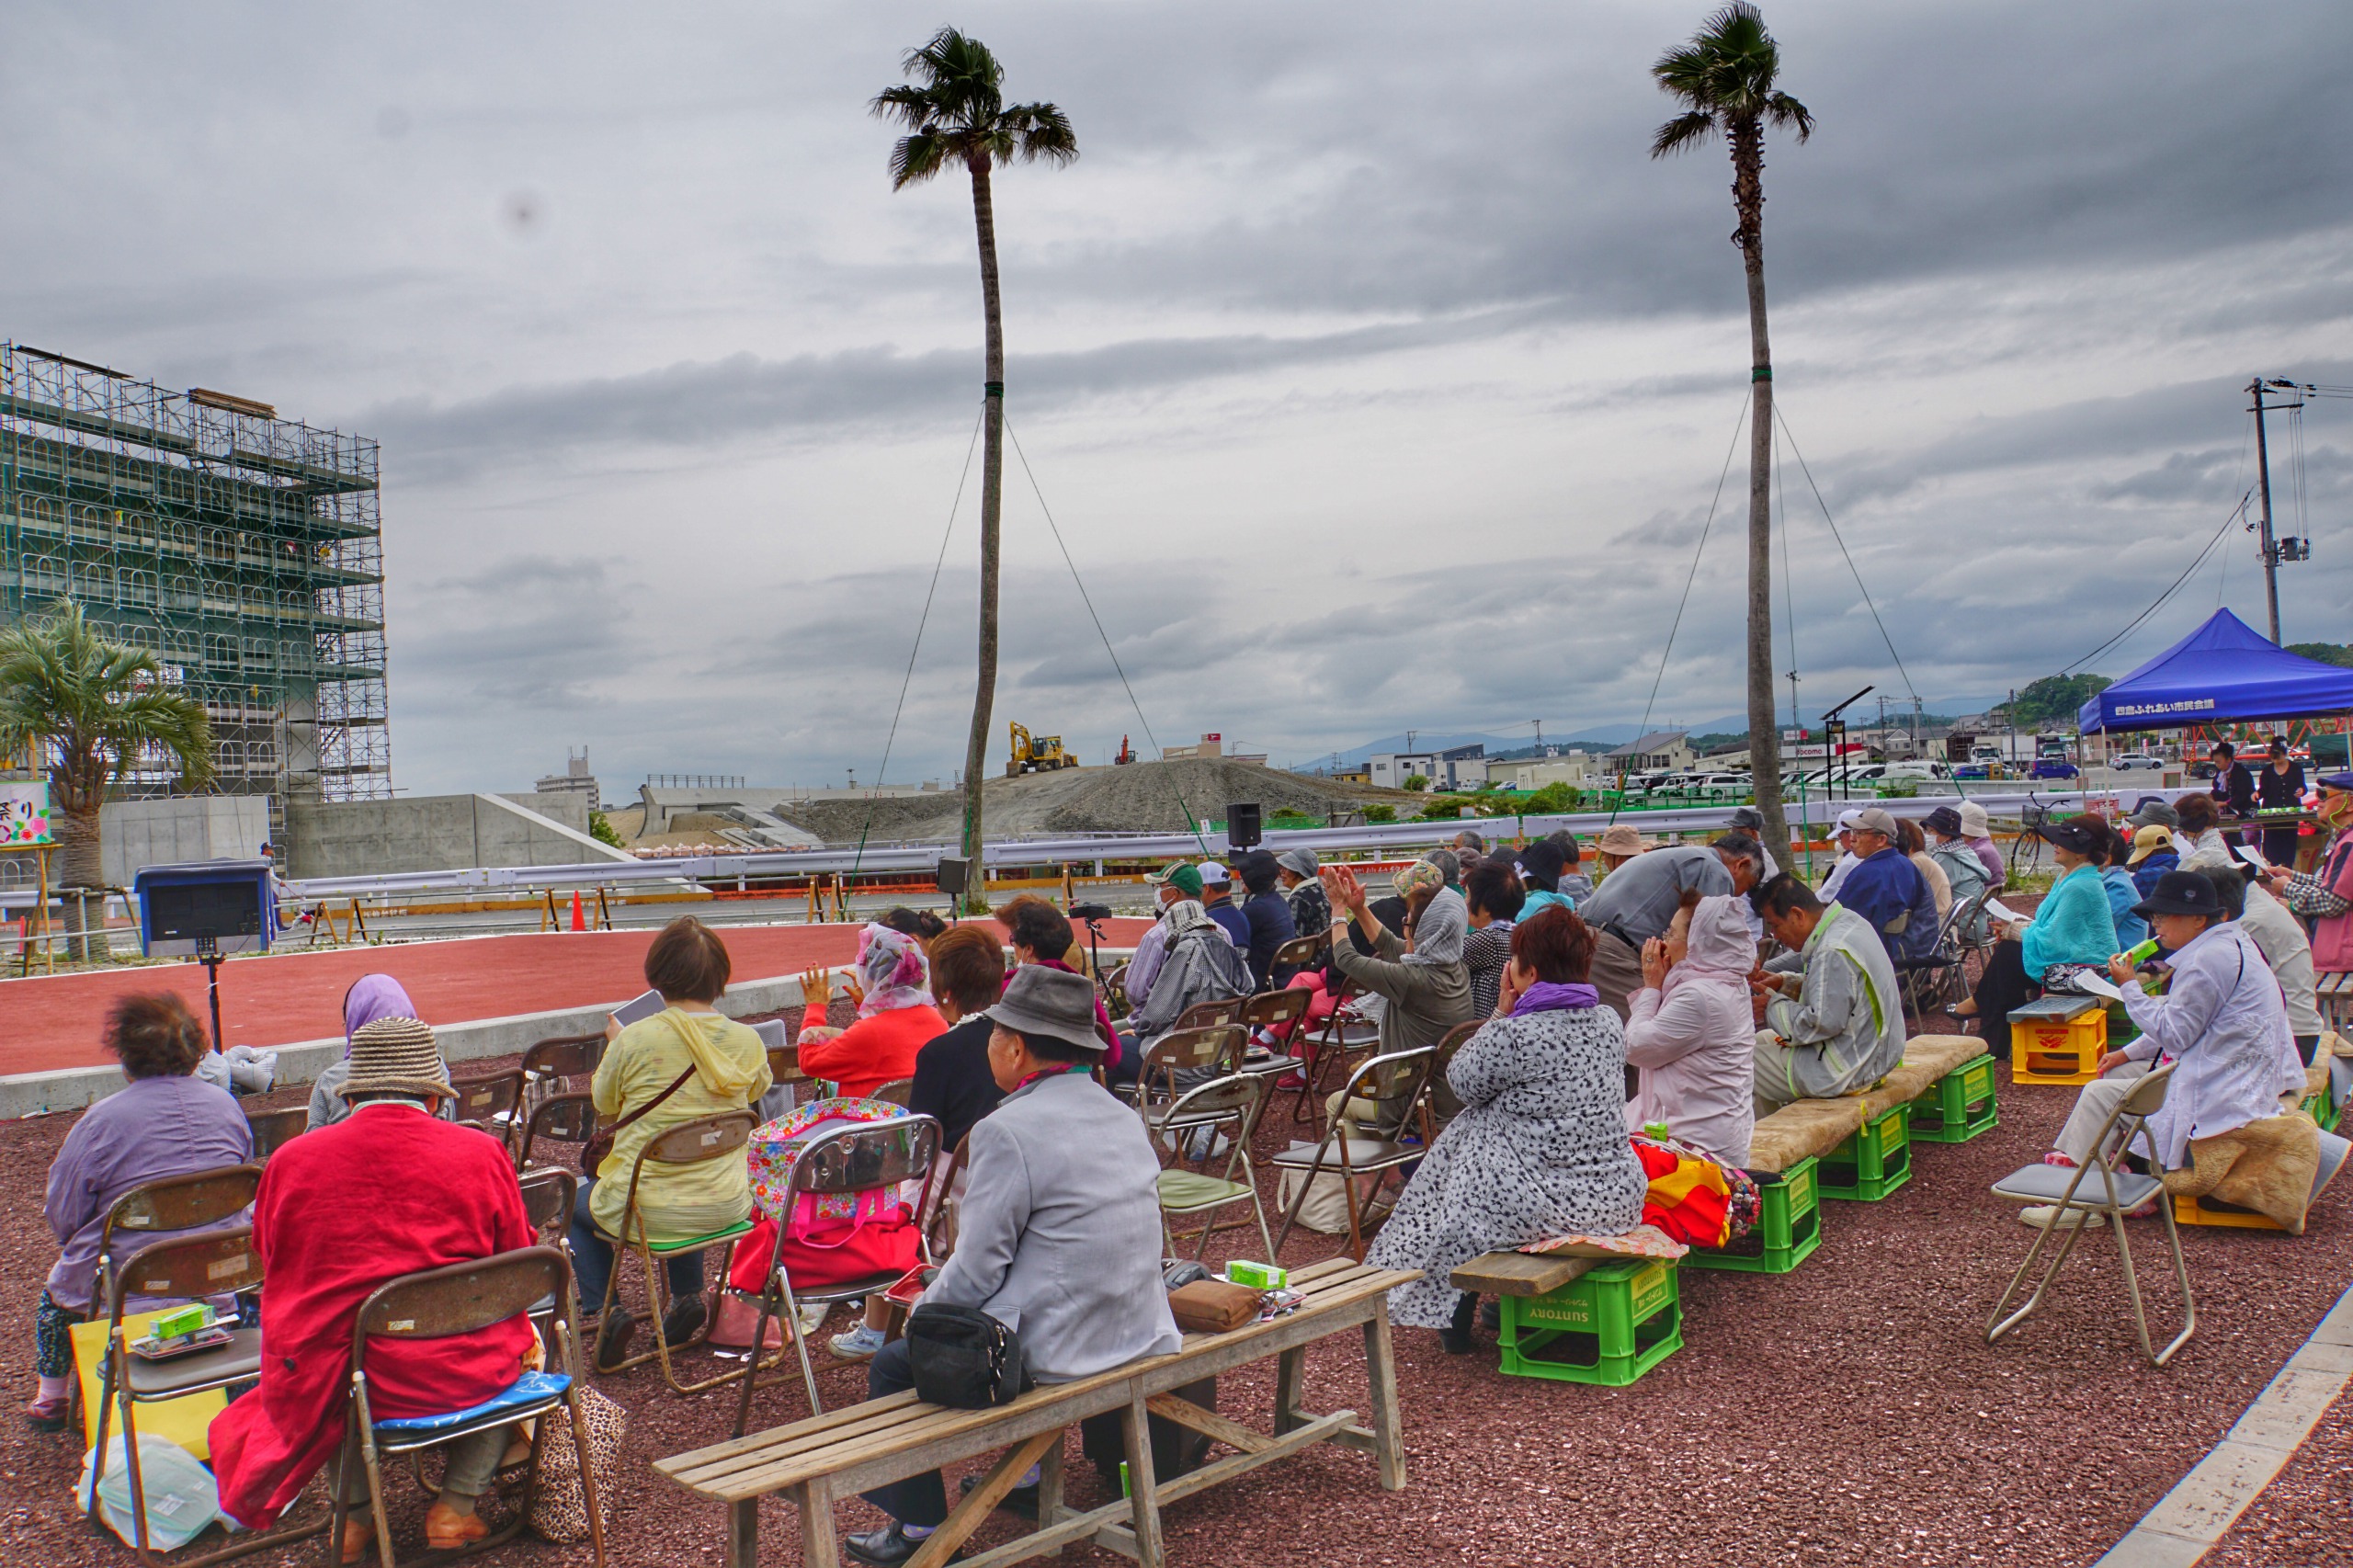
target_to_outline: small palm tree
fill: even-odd
[[[910,84],[887,88],[872,100],[872,112],[908,129],[892,149],[889,164],[894,191],[926,180],[953,165],[961,165],[971,176],[985,324],[983,485],[982,495],[981,595],[977,687],[965,766],[961,853],[978,872],[982,853],[983,777],[998,654],[999,552],[1005,364],[991,178],[995,166],[1042,158],[1065,165],[1078,154],[1068,118],[1052,103],[1004,104],[1001,87],[1004,68],[983,43],[946,28],[925,46],[908,52],[901,62]],[[977,874],[971,895],[978,908],[986,908]]]
[[[1685,112],[1659,128],[1651,149],[1654,159],[1692,148],[1721,132],[1730,149],[1738,225],[1731,238],[1744,255],[1752,338],[1752,410],[1747,628],[1747,700],[1752,772],[1765,845],[1779,865],[1790,865],[1774,696],[1771,619],[1769,482],[1772,445],[1772,387],[1762,247],[1762,147],[1767,125],[1794,130],[1801,143],[1812,133],[1813,118],[1803,105],[1778,87],[1779,49],[1754,6],[1739,0],[1711,15],[1688,43],[1664,53],[1651,69],[1660,88],[1688,107]]]
[[[202,704],[162,685],[162,666],[153,653],[113,642],[86,621],[78,604],[61,600],[45,614],[0,630],[0,756],[30,752],[37,761],[44,757],[63,852],[63,886],[89,891],[103,887],[100,812],[112,787],[133,767],[166,756],[177,769],[182,790],[201,789],[213,779],[213,744]],[[71,957],[105,957],[105,943],[85,937],[81,900],[73,898],[65,909]]]

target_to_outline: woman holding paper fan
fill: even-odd
[[[1956,1017],[1982,1018],[1983,1036],[1991,1049],[2008,1045],[2008,1013],[2032,997],[2036,990],[2075,990],[2072,977],[2080,971],[2105,964],[2120,949],[2100,866],[2105,858],[2106,829],[2094,819],[2071,819],[2040,824],[2034,831],[2052,845],[2062,873],[2030,920],[2013,920],[2004,928],[1972,998],[1955,1008]]]

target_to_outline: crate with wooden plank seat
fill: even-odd
[[[2353,1036],[2353,971],[2323,971],[2315,975],[2315,1000],[2317,1008],[2328,1028],[2341,1036]]]
[[[1983,1042],[1967,1036],[1921,1036],[1912,1038],[1896,1067],[1868,1090],[1827,1099],[1799,1099],[1756,1122],[1748,1168],[1788,1175],[1808,1159],[1817,1162],[1815,1180],[1822,1196],[1874,1202],[1899,1189],[1911,1179],[1913,1147],[1909,1132],[1910,1108],[1959,1071],[1975,1076]]]
[[[1295,1312],[1223,1333],[1186,1335],[1181,1349],[1069,1382],[1039,1385],[1005,1406],[951,1410],[903,1392],[656,1461],[654,1469],[699,1495],[724,1503],[730,1511],[725,1560],[732,1568],[750,1568],[759,1560],[759,1500],[779,1494],[796,1506],[801,1528],[801,1561],[811,1568],[839,1568],[835,1503],[859,1492],[1002,1449],[1002,1455],[909,1561],[909,1568],[937,1568],[949,1562],[1032,1463],[1040,1468],[1037,1528],[961,1560],[972,1568],[991,1568],[1090,1542],[1155,1568],[1164,1563],[1160,1508],[1323,1442],[1374,1454],[1380,1485],[1393,1492],[1405,1485],[1404,1442],[1386,1301],[1389,1290],[1421,1277],[1335,1259],[1298,1270],[1290,1287],[1304,1298]],[[1131,1494],[1086,1511],[1065,1505],[1063,1433],[1089,1416],[1117,1414],[1122,1420]],[[1369,1409],[1313,1414],[1303,1408],[1308,1347],[1352,1330],[1362,1333]],[[1271,1358],[1277,1363],[1270,1433],[1190,1403],[1175,1391]],[[1178,1477],[1156,1477],[1146,1422],[1158,1415],[1234,1450]]]
[[[2097,996],[2052,993],[2012,1010],[2008,1016],[2013,1084],[2066,1086],[2086,1084],[2098,1077],[2098,1063],[2108,1050],[2108,1016]]]
[[[1679,1289],[1676,1260],[1641,1257],[1607,1258],[1500,1252],[1483,1255],[1452,1270],[1449,1279],[1459,1290],[1497,1297],[1501,1319],[1501,1370],[1509,1375],[1618,1387],[1629,1385],[1682,1347]]]
[[[1779,1274],[1790,1272],[1817,1250],[1821,1243],[1821,1210],[1816,1157],[1802,1157],[1786,1170],[1760,1169],[1754,1151],[1747,1169],[1759,1192],[1759,1213],[1748,1235],[1722,1248],[1695,1247],[1682,1261],[1684,1266],[1707,1270]]]
[[[2333,1036],[2324,1034],[2313,1062],[2306,1070],[2306,1083],[2301,1106],[2325,1131],[2336,1131],[2340,1119],[2343,1102],[2334,1065],[2336,1059],[2328,1051]]]
[[[1925,1092],[1910,1101],[1906,1132],[1913,1142],[1955,1143],[1968,1142],[1998,1125],[1997,1084],[1995,1061],[1978,1039],[1963,1036],[1915,1036],[1908,1043],[1901,1066],[1940,1068]]]

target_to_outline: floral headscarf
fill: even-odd
[[[1204,905],[1197,900],[1181,899],[1167,906],[1160,916],[1169,928],[1171,942],[1183,937],[1188,931],[1204,926],[1222,933],[1222,927],[1209,915]]]
[[[1424,858],[1398,870],[1392,878],[1392,885],[1396,896],[1410,903],[1415,892],[1426,887],[1434,891],[1444,887],[1446,879],[1440,867],[1429,860]]]
[[[869,923],[861,928],[856,966],[864,994],[858,1010],[860,1018],[930,1003],[927,954],[917,939],[881,925]]]

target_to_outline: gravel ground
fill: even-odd
[[[2202,1327],[2169,1369],[2154,1372],[2139,1359],[2108,1237],[2078,1250],[2037,1329],[1988,1348],[1981,1328],[2029,1237],[1985,1187],[2041,1152],[2071,1101],[2064,1089],[2010,1089],[2004,1071],[2001,1126],[1970,1143],[1918,1147],[1913,1182],[1881,1204],[1826,1203],[1823,1247],[1791,1276],[1688,1272],[1683,1279],[1686,1348],[1622,1392],[1500,1376],[1493,1349],[1451,1358],[1422,1330],[1396,1335],[1411,1482],[1402,1494],[1381,1493],[1366,1457],[1324,1447],[1168,1510],[1169,1559],[1178,1564],[1455,1563],[1771,1564],[1844,1562],[2052,1566],[2093,1562],[2219,1438],[2322,1316],[2353,1270],[2353,1233],[2341,1198],[2325,1202],[2304,1238],[2209,1228],[2185,1233]],[[648,1461],[725,1437],[733,1395],[671,1396],[649,1368],[598,1385],[631,1413],[625,1477],[611,1505],[612,1562],[624,1565],[720,1562],[723,1513],[652,1473]],[[69,1441],[0,1422],[0,1562],[128,1563],[128,1552],[79,1518],[69,1499],[79,1456]],[[2231,1540],[2232,1562],[2320,1562],[2341,1550],[2353,1423],[2343,1404]],[[0,1377],[29,1397],[30,1304],[53,1253],[40,1217],[42,1173],[71,1122],[62,1116],[0,1126],[0,1264],[14,1279],[17,1333],[0,1336]],[[1340,1337],[1310,1354],[1310,1406],[1363,1405],[1361,1355]],[[1271,1364],[1222,1380],[1221,1408],[1260,1423],[1271,1403]],[[2131,1228],[2157,1322],[2177,1307],[2153,1224]],[[755,1423],[777,1425],[805,1415],[797,1379],[763,1387]],[[525,1538],[492,1559],[513,1563],[585,1562],[586,1555]],[[790,1510],[767,1509],[764,1560],[799,1561]],[[819,1371],[829,1407],[862,1397],[863,1369],[836,1363]],[[421,1504],[411,1491],[394,1506],[404,1551],[419,1546]],[[1294,1266],[1332,1254],[1332,1239],[1298,1234],[1284,1251]],[[1272,1148],[1292,1135],[1284,1099],[1261,1137]],[[877,1517],[855,1503],[841,1510],[844,1528],[868,1528]],[[1097,1496],[1074,1452],[1074,1500]],[[256,1557],[256,1563],[316,1562],[309,1552]],[[1063,1562],[1120,1562],[1074,1548]]]
[[[2353,1551],[2347,1540],[2348,1525],[2353,1525],[2353,1392],[2339,1396],[2295,1457],[2202,1561],[2204,1568],[2277,1568],[2282,1564],[2313,1564],[2345,1562]]]

